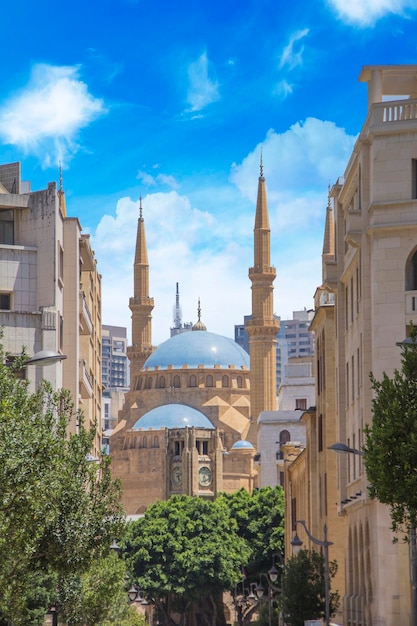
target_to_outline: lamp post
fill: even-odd
[[[274,592],[279,590],[278,586],[273,585],[277,580],[280,570],[276,566],[276,559],[277,555],[281,560],[281,556],[278,552],[273,555],[273,563],[270,569],[267,574],[263,573],[260,574],[260,581],[256,588],[256,593],[259,600],[263,597],[265,590],[261,582],[262,578],[265,578],[267,582],[268,602],[268,622],[269,626],[272,626],[272,618],[273,596]]]
[[[323,548],[324,556],[324,574],[325,596],[325,625],[330,626],[330,585],[329,562],[329,551],[328,553],[329,546],[333,545],[333,542],[329,541],[327,537],[327,524],[324,524],[323,531],[324,540],[320,540],[314,537],[309,531],[304,520],[296,520],[295,524],[301,524],[310,540],[313,543]],[[302,545],[302,542],[296,533],[291,543],[292,546],[299,549]]]

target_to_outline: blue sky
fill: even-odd
[[[272,235],[272,264],[276,266],[275,312],[283,318],[291,317],[294,310],[313,307],[313,295],[321,280],[321,253],[328,184],[342,174],[367,113],[367,89],[357,81],[362,65],[417,64],[417,0],[298,0],[289,3],[270,0],[176,0],[93,0],[65,2],[3,0],[0,52],[3,59],[0,104],[0,163],[22,161],[22,179],[31,181],[33,191],[59,179],[58,163],[62,162],[68,214],[79,218],[85,231],[90,233],[103,280],[103,322],[130,327],[129,297],[133,295],[132,271],[139,198],[142,194],[150,265],[150,295],[154,297],[153,338],[155,344],[169,337],[176,285],[179,281],[183,321],[196,321],[197,297],[201,297],[202,319],[210,330],[233,337],[233,328],[250,310],[250,282],[246,274],[253,261],[252,247],[254,214],[261,147],[267,184]]]

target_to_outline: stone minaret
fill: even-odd
[[[269,411],[276,410],[276,336],[279,330],[279,320],[274,318],[273,295],[273,282],[276,276],[276,269],[270,265],[270,232],[265,179],[263,175],[263,166],[261,158],[254,232],[254,266],[249,269],[249,277],[252,282],[252,312],[251,319],[247,320],[246,327],[250,340],[251,402],[251,423],[247,438],[253,445],[257,446],[257,419],[261,411]]]
[[[135,382],[135,377],[142,368],[145,361],[153,351],[151,333],[151,313],[154,307],[154,299],[149,297],[149,267],[146,242],[144,222],[142,214],[142,200],[140,197],[139,217],[138,221],[134,268],[134,295],[129,301],[129,307],[132,313],[132,346],[128,347],[127,353],[130,361],[131,387]]]

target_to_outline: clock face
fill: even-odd
[[[212,473],[209,467],[204,466],[199,469],[199,484],[202,486],[207,486],[211,484],[212,480]]]
[[[171,480],[173,484],[173,485],[177,486],[181,485],[182,481],[182,471],[181,467],[177,466],[172,467],[171,476]]]

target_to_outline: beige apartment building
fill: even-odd
[[[54,389],[65,388],[70,390],[76,406],[82,409],[87,428],[97,420],[98,431],[92,452],[95,456],[101,451],[101,279],[88,235],[82,234],[79,219],[67,217],[62,180],[57,190],[56,183],[49,183],[46,190],[31,191],[29,183],[21,180],[20,162],[0,166],[0,324],[4,330],[3,344],[12,357],[19,354],[24,346],[29,357],[46,350],[66,356],[64,360],[46,366],[40,363],[27,366],[26,373],[33,391],[42,378],[49,380]],[[76,416],[68,428],[72,432],[77,432]]]
[[[368,86],[368,114],[344,174],[331,189],[327,213],[323,252],[323,281],[315,296],[315,315],[312,325],[315,335],[316,359],[316,410],[303,416],[307,426],[307,448],[289,467],[286,478],[287,492],[287,551],[296,528],[295,519],[305,519],[315,537],[323,539],[323,524],[327,523],[330,558],[337,558],[341,573],[334,585],[342,595],[343,626],[411,626],[412,617],[409,547],[400,541],[394,544],[388,507],[368,498],[367,480],[361,455],[364,426],[372,420],[372,394],[369,377],[371,371],[379,380],[385,370],[389,376],[400,363],[400,351],[396,344],[405,338],[410,321],[417,322],[417,65],[405,66],[372,66],[363,68],[358,79]],[[347,445],[351,452],[337,454],[327,448],[337,442]],[[301,526],[296,525],[300,538],[311,548]]]

